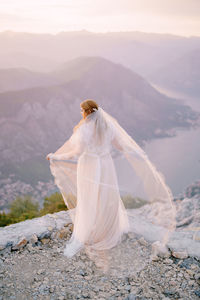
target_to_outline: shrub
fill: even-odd
[[[40,211],[40,216],[42,216],[48,213],[52,213],[57,212],[68,209],[64,202],[61,194],[57,192],[48,197],[45,197],[43,205],[43,207]]]

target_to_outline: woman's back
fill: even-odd
[[[85,142],[85,152],[89,152],[95,154],[100,155],[111,151],[112,144],[111,143],[114,133],[112,127],[105,126],[97,129],[96,118],[91,118],[86,120],[81,126],[78,130],[80,129],[82,135]]]

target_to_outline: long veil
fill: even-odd
[[[134,237],[143,237],[148,243],[158,242],[160,249],[167,249],[167,245],[170,235],[176,229],[176,210],[171,190],[167,184],[164,176],[150,160],[145,152],[134,140],[120,125],[116,119],[99,107],[98,111],[94,112],[87,118],[85,122],[89,122],[92,117],[95,120],[97,136],[99,137],[105,129],[105,125],[111,129],[113,133],[112,148],[111,154],[115,167],[118,185],[114,188],[119,191],[122,202],[122,208],[124,212],[128,217],[129,223],[129,230]],[[84,144],[84,140],[88,138],[83,134],[81,129],[74,132],[70,138],[53,154],[56,155],[64,155],[64,160],[58,160],[50,159],[50,166],[51,172],[67,206],[73,223],[74,223],[77,203],[77,169],[78,156],[81,152],[80,143]],[[127,274],[142,267],[142,263],[144,263],[143,255],[134,243],[134,239],[128,241],[122,237],[116,246],[103,252],[103,264],[107,264],[109,259],[109,269],[114,271],[118,274]],[[89,250],[90,257],[95,260],[102,253],[101,249],[93,249],[93,254]],[[77,158],[68,159],[67,153],[73,153],[74,150],[77,154]],[[153,253],[149,250],[148,254],[151,258]],[[79,146],[77,146],[77,140],[79,140]]]

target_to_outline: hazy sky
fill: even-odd
[[[192,35],[196,35],[200,36],[200,0],[0,0],[0,31],[8,30],[30,32],[43,32],[56,33],[62,31],[80,30],[85,29],[94,32],[121,31],[139,31],[150,32],[169,33],[188,36]]]

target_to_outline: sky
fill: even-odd
[[[0,31],[10,30],[21,32],[50,33],[55,34],[62,31],[72,31],[87,30],[93,32],[133,31],[164,33],[169,33],[184,36],[200,36],[200,0],[0,0]]]

